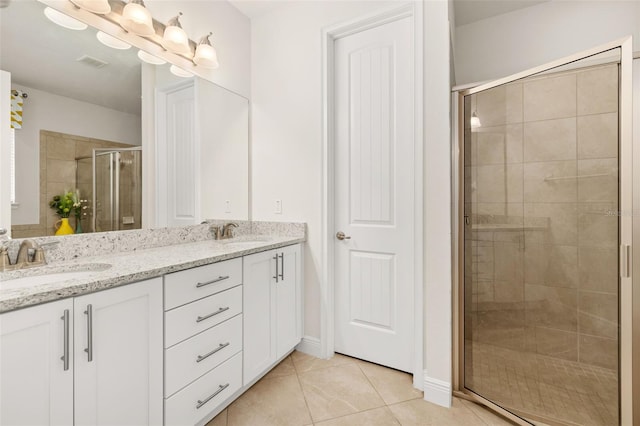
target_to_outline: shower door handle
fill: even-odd
[[[621,278],[628,278],[632,275],[630,273],[631,257],[631,247],[628,245],[620,245],[620,274]]]

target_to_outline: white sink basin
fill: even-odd
[[[85,278],[110,268],[109,264],[97,264],[71,265],[60,267],[49,267],[45,266],[41,268],[37,268],[32,270],[25,270],[24,273],[29,275],[17,278],[9,279],[4,279],[0,281],[0,289],[6,290],[23,286],[34,286],[76,279]]]

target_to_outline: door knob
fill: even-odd
[[[338,233],[337,231],[336,238],[339,240],[351,239],[351,237],[350,236],[346,236],[344,232],[340,231]]]

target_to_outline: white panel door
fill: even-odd
[[[163,423],[163,349],[162,330],[163,318],[162,295],[162,278],[156,278],[145,281],[83,296],[74,299],[75,316],[74,325],[75,353],[75,425],[157,425]]]
[[[161,96],[159,116],[161,123],[158,130],[158,180],[157,195],[159,210],[157,214],[159,225],[164,226],[180,226],[191,225],[199,223],[200,216],[199,178],[198,137],[196,129],[196,117],[194,89],[192,82],[187,85],[165,91]]]
[[[70,328],[73,321],[73,303],[71,298],[0,315],[0,425],[73,425],[73,363],[71,346],[73,342]],[[66,352],[68,357],[66,363],[62,358]],[[65,327],[67,331],[68,339],[65,339]]]
[[[335,44],[335,201],[335,232],[342,232],[351,239],[335,240],[335,351],[405,371],[413,371],[413,300],[414,194],[414,145],[413,46],[411,18],[403,18],[337,40]]]

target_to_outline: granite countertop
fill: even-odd
[[[222,241],[208,240],[89,257],[61,262],[34,268],[0,273],[0,313],[61,299],[85,294],[164,275],[169,273],[285,246],[305,241],[305,237],[295,236],[285,236],[245,235],[245,236]],[[11,280],[27,277],[39,277],[64,272],[89,270],[88,274],[70,279],[61,274],[60,279],[42,284],[22,280],[13,284]]]

